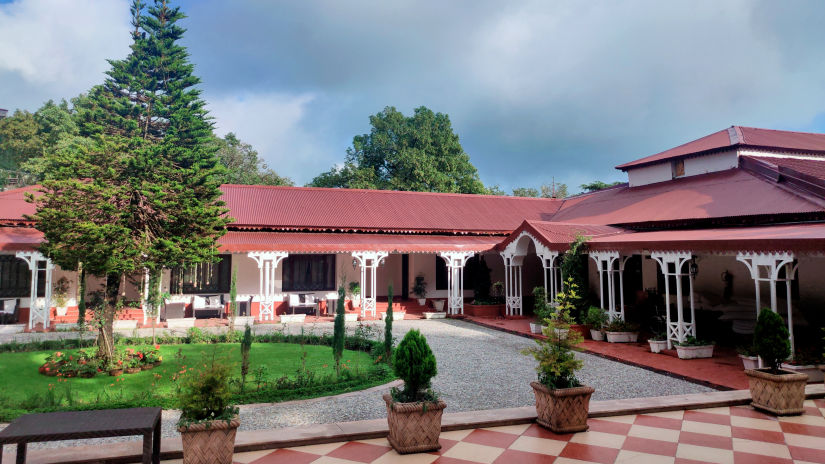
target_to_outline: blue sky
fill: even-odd
[[[554,179],[574,187],[589,180],[623,180],[612,166],[674,146],[734,124],[783,129],[825,132],[825,39],[825,3],[816,1],[775,2],[769,1],[512,1],[315,1],[189,0],[181,3],[188,16],[186,41],[220,134],[231,131],[253,144],[272,167],[302,184],[342,160],[353,135],[368,131],[368,116],[391,104],[407,113],[420,104],[447,113],[485,184],[499,184],[504,188],[539,185]],[[128,4],[122,0],[0,0],[0,107],[34,109],[49,98],[71,97],[102,81],[106,58],[124,57],[128,50]]]

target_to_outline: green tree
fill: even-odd
[[[453,131],[448,114],[434,112],[423,106],[415,109],[413,116],[407,117],[393,107],[387,107],[381,112],[370,117],[371,133],[354,136],[352,147],[348,149],[344,164],[314,178],[310,185],[320,187],[356,188],[414,191],[467,193],[479,194],[487,192],[479,178],[476,168],[471,164],[469,156],[461,146],[458,135]]]
[[[39,128],[33,114],[26,111],[17,110],[9,117],[0,120],[0,169],[17,170],[19,166],[31,158],[42,155],[42,141],[39,135]]]
[[[340,376],[340,361],[341,361],[344,349],[345,335],[345,323],[344,319],[345,311],[345,291],[343,286],[340,286],[338,290],[338,295],[336,311],[336,315],[334,321],[334,327],[332,347],[334,358],[336,365],[336,371]]]
[[[385,356],[386,363],[390,363],[392,354],[393,346],[392,325],[393,327],[393,285],[389,283],[388,290],[388,307],[385,318],[384,342]]]
[[[394,352],[393,368],[396,375],[404,381],[404,391],[392,390],[394,400],[402,402],[413,402],[433,399],[434,395],[428,391],[431,386],[431,379],[437,375],[437,366],[436,359],[423,335],[417,329],[409,330]]]
[[[249,144],[240,140],[234,133],[230,132],[223,138],[215,138],[214,142],[217,147],[217,155],[222,165],[226,168],[222,182],[229,184],[258,185],[295,185],[290,178],[281,176],[267,166],[265,162],[259,158],[258,152]]]
[[[252,333],[250,325],[246,325],[241,341],[240,347],[241,353],[241,392],[244,393],[246,378],[249,372],[250,365],[250,361],[249,357],[253,340]]]
[[[230,300],[229,329],[229,333],[234,333],[235,327],[235,319],[237,316],[238,311],[237,294],[237,269],[233,269],[231,278],[230,291]]]
[[[773,374],[779,374],[782,362],[783,364],[791,354],[790,337],[789,331],[782,317],[768,308],[763,308],[759,313],[756,325],[754,331],[754,343],[757,353]]]
[[[105,303],[99,316],[99,353],[106,362],[113,356],[112,323],[122,303],[120,287],[129,275],[148,269],[153,273],[163,268],[214,260],[217,253],[216,242],[229,220],[221,203],[219,186],[223,171],[216,158],[211,125],[186,51],[179,43],[184,31],[176,22],[185,17],[178,7],[170,7],[167,1],[157,0],[145,11],[141,0],[134,0],[131,7],[133,28],[131,51],[124,60],[109,60],[111,66],[103,85],[94,87],[86,98],[76,106],[80,135],[66,140],[45,158],[48,175],[43,184],[43,195],[37,199],[36,227],[44,233],[48,241],[40,248],[64,268],[74,268],[81,260],[88,273],[106,278]]]
[[[609,188],[622,184],[623,183],[618,181],[610,183],[607,183],[597,180],[589,183],[579,185],[583,192],[592,192]]]
[[[570,309],[569,313],[575,320],[581,322],[589,308],[589,298],[587,291],[588,258],[586,254],[587,248],[587,236],[577,235],[571,243],[568,249],[562,257],[561,268],[561,274],[566,277],[562,286],[561,293],[569,294],[571,288],[579,289],[584,294],[580,295],[576,292],[577,297],[573,303],[574,307]]]
[[[566,184],[554,182],[550,184],[542,184],[540,188],[524,187],[514,188],[512,192],[512,196],[521,197],[548,198],[566,198],[568,195],[568,188]]]

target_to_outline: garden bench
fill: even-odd
[[[161,428],[161,408],[132,408],[125,409],[57,412],[25,415],[16,419],[7,427],[0,432],[0,464],[2,463],[3,444],[17,444],[16,463],[23,464],[26,460],[26,443],[37,442],[139,435],[143,436],[142,463],[160,464]]]

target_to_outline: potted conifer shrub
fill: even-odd
[[[675,343],[676,350],[679,358],[682,359],[691,359],[708,358],[712,357],[714,348],[714,343],[698,339],[692,336],[687,336],[684,341]]]
[[[580,332],[569,330],[569,317],[559,317],[548,321],[548,327],[544,329],[545,339],[536,339],[536,346],[523,350],[524,354],[532,355],[538,362],[536,369],[539,381],[530,382],[536,399],[537,423],[556,433],[570,433],[588,430],[587,420],[590,398],[595,389],[584,385],[574,375],[582,366],[582,360],[576,359],[573,348],[584,340]]]
[[[550,318],[552,315],[552,310],[547,300],[547,295],[544,287],[535,287],[533,291],[534,301],[534,315],[536,318],[536,322],[530,322],[530,326],[531,332],[536,334],[541,333],[544,326],[544,320]]]
[[[767,308],[760,312],[754,332],[754,342],[757,353],[766,367],[759,369],[751,369],[744,371],[748,378],[753,407],[777,415],[799,415],[804,412],[805,388],[808,378],[806,374],[796,373],[781,369],[781,365],[790,355],[790,347],[789,332],[781,316]]]
[[[608,321],[608,314],[602,309],[591,305],[585,318],[585,322],[589,327],[591,338],[595,341],[604,341],[604,332],[601,330]]]
[[[738,356],[742,361],[744,369],[757,369],[759,366],[758,355],[755,347],[752,340],[750,344],[737,347]]]
[[[396,375],[404,381],[403,389],[393,388],[390,394],[383,395],[387,408],[387,416],[389,428],[388,440],[393,448],[401,454],[435,451],[441,448],[439,441],[442,413],[446,405],[431,388],[431,380],[437,373],[436,360],[424,336],[417,330],[409,330],[395,350],[393,360],[393,368]]]
[[[420,306],[426,306],[426,299],[427,289],[426,291],[427,284],[425,280],[425,276],[422,274],[418,274],[415,278],[414,284],[411,290],[413,294],[417,297],[417,301]]]
[[[178,424],[178,430],[181,434],[183,449],[183,464],[232,464],[236,431],[239,425],[238,408],[230,403],[231,394],[230,387],[230,370],[227,365],[213,357],[211,362],[192,374],[187,378],[179,396],[179,406],[181,414]]]
[[[349,283],[349,289],[350,297],[352,302],[353,308],[360,307],[361,303],[361,290],[360,285],[357,281],[353,281]]]
[[[648,341],[652,353],[659,353],[666,349],[667,349],[667,338],[664,332],[659,332],[650,337]]]

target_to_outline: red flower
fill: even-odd
[[[157,350],[161,347],[159,346],[161,345],[157,344],[153,346],[155,347],[154,348]]]

